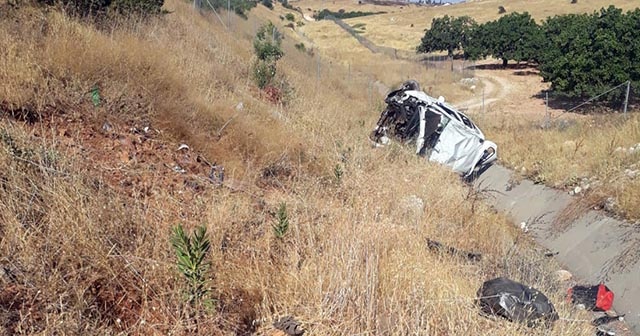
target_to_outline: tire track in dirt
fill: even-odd
[[[512,86],[507,79],[494,75],[485,71],[476,70],[475,78],[479,79],[483,85],[483,89],[478,91],[474,97],[460,102],[453,102],[456,107],[463,110],[478,109],[483,107],[483,90],[484,92],[484,103],[485,107],[490,104],[500,101],[508,97],[512,90]]]

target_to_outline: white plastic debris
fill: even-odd
[[[177,150],[179,151],[183,149],[189,150],[190,149],[188,145],[184,144],[180,144]]]
[[[562,282],[570,280],[573,277],[571,273],[565,270],[561,270],[563,269],[556,271],[556,276],[558,280]]]

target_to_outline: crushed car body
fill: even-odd
[[[436,99],[421,91],[417,82],[413,81],[406,81],[399,89],[389,93],[385,99],[386,106],[369,138],[377,145],[387,145],[391,138],[405,144],[416,144],[416,154],[427,157],[431,161],[438,162],[449,167],[466,178],[477,176],[489,167],[497,158],[497,144],[487,140],[481,130],[473,123],[469,117],[444,101],[442,97]]]

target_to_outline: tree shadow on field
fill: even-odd
[[[579,114],[594,114],[617,113],[623,112],[624,106],[624,97],[610,101],[597,100],[586,103],[589,98],[579,97],[581,98],[571,98],[549,91],[549,100],[548,104],[549,108],[560,110],[567,112]],[[639,100],[630,95],[627,108],[627,111],[632,111],[639,108],[638,104]],[[547,91],[543,90],[530,97],[540,99],[544,105]]]
[[[527,63],[513,64],[508,64],[504,66],[500,63],[493,63],[489,64],[483,64],[475,65],[474,68],[478,70],[518,70],[522,71],[526,69],[535,69],[535,66],[531,64]]]

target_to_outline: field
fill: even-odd
[[[308,35],[313,37],[314,56],[293,46],[306,38],[281,26],[279,4],[273,13],[259,5],[245,21],[233,15],[228,30],[212,12],[197,13],[187,1],[167,0],[164,7],[171,13],[157,19],[116,21],[100,26],[50,10],[29,6],[16,7],[0,0],[0,298],[0,335],[32,334],[111,335],[278,335],[271,324],[281,316],[292,315],[310,335],[461,335],[585,335],[594,333],[587,313],[575,310],[564,300],[567,284],[558,280],[554,272],[560,268],[499,213],[482,202],[484,194],[473,191],[455,175],[439,165],[428,163],[398,145],[383,150],[372,148],[367,137],[378,116],[380,91],[417,74],[440,93],[463,88],[454,75],[368,54],[356,46],[335,50],[314,39],[320,34],[343,39],[322,22],[307,22]],[[545,291],[562,317],[551,329],[535,328],[479,315],[474,299],[482,281],[503,275]],[[278,102],[252,83],[253,39],[257,27],[270,18],[286,34],[277,79],[284,89]],[[206,227],[209,243],[204,301],[192,302],[188,295],[189,284],[176,265],[176,250],[172,245],[172,229],[181,224],[189,233],[198,226]],[[427,238],[483,255],[479,262],[427,248]],[[478,92],[462,89],[448,98],[477,107]],[[497,125],[490,132],[516,135],[518,124]],[[589,131],[580,127],[573,134],[577,137]]]
[[[460,84],[459,77],[447,77],[445,70],[438,73],[443,80],[436,84],[429,83],[428,87],[435,87],[432,94],[443,95],[464,109],[472,105],[471,114],[478,113],[483,91],[487,102],[485,109],[489,116],[474,116],[501,148],[500,160],[506,165],[539,182],[569,191],[586,185],[590,189],[580,200],[586,208],[605,209],[635,222],[640,216],[637,210],[640,203],[635,191],[638,185],[634,176],[638,166],[638,155],[621,155],[621,148],[634,148],[640,140],[634,115],[629,122],[623,122],[624,117],[614,115],[583,117],[575,113],[567,113],[555,103],[545,110],[543,90],[548,89],[548,83],[542,83],[536,69],[524,66],[504,70],[496,69],[497,61],[479,61],[473,75],[479,80],[475,90]],[[499,18],[497,8],[500,4],[496,1],[475,1],[469,3],[440,7],[422,7],[416,6],[386,7],[389,13],[344,20],[353,27],[361,27],[361,34],[378,45],[395,48],[409,52],[418,44],[425,28],[433,17],[446,14],[456,16],[470,14],[478,23]],[[610,4],[626,10],[637,8],[639,3],[631,1],[578,1],[577,5],[569,2],[548,2],[540,1],[511,1],[504,5],[508,13],[527,10],[539,21],[553,14],[591,12]],[[356,40],[332,22],[310,22],[303,28],[305,33],[332,51],[333,59],[348,59],[355,48],[342,48]],[[301,8],[359,10],[355,2],[300,2]],[[540,128],[546,117],[547,110],[557,124],[572,126],[544,130]],[[385,6],[374,6],[365,9],[369,11],[382,11]],[[375,66],[366,69],[379,79]],[[365,60],[366,49],[357,55]],[[569,103],[570,107],[578,105],[580,101]],[[414,78],[421,83],[424,76]],[[615,111],[622,112],[619,103]],[[323,42],[323,36],[332,36]],[[592,129],[597,129],[598,133],[594,136]],[[426,22],[422,26],[417,22]]]
[[[364,24],[367,28],[363,35],[368,38],[376,44],[402,50],[413,51],[420,42],[421,38],[424,34],[424,29],[428,29],[433,18],[446,15],[453,16],[470,16],[480,23],[500,18],[497,7],[504,6],[508,13],[527,11],[539,22],[550,16],[572,13],[578,13],[591,12],[610,5],[614,5],[625,10],[632,10],[639,7],[637,1],[631,0],[616,0],[612,1],[594,0],[581,0],[574,4],[567,1],[532,0],[483,0],[441,7],[429,7],[410,5],[399,7],[364,5],[358,5],[358,1],[350,0],[323,1],[303,0],[290,2],[295,6],[304,9],[320,10],[326,8],[336,11],[343,9],[347,11],[368,11],[373,12],[386,11],[386,14],[373,15],[344,20],[351,25]]]

